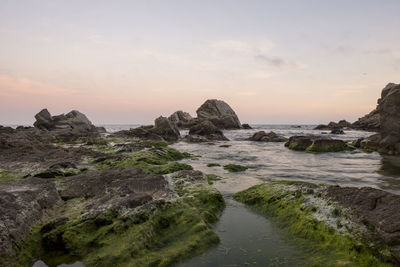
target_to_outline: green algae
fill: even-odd
[[[210,174],[206,174],[206,176],[208,184],[212,185],[216,181],[222,180],[222,177],[218,176],[219,175]]]
[[[234,164],[228,164],[223,166],[224,169],[229,171],[230,172],[240,172],[244,171],[248,169],[248,167],[240,165]]]
[[[127,168],[140,168],[149,173],[161,174],[165,174],[175,172],[181,170],[192,170],[193,168],[189,165],[184,163],[176,162],[178,160],[191,157],[190,153],[181,152],[177,150],[163,145],[158,145],[160,146],[150,148],[135,152],[129,153],[127,158],[120,160],[106,160],[102,162],[97,164],[99,169],[103,169],[115,166],[121,166]]]
[[[23,174],[16,172],[5,170],[1,170],[0,168],[0,183],[5,182],[14,181],[19,180],[23,178]]]
[[[65,205],[61,213],[69,218],[51,227],[37,225],[33,230],[24,248],[19,254],[19,264],[26,264],[31,258],[40,258],[52,267],[71,259],[83,261],[88,266],[170,266],[184,259],[203,252],[209,247],[219,242],[219,236],[212,231],[212,224],[216,222],[225,205],[222,195],[204,182],[183,186],[178,184],[175,190],[182,196],[158,205],[155,209],[142,207],[127,211],[106,210],[94,215],[83,214],[79,215],[82,209],[73,209],[80,202],[84,203],[84,199],[76,200],[72,203]]]
[[[209,163],[208,162],[207,167],[217,167],[222,166],[220,164],[216,163]]]
[[[310,253],[310,266],[392,266],[373,255],[376,254],[385,255],[385,248],[381,248],[381,251],[377,251],[367,244],[358,236],[340,233],[333,227],[323,221],[317,220],[313,215],[318,211],[318,207],[311,205],[304,205],[307,200],[304,193],[297,191],[287,190],[286,188],[302,182],[291,182],[283,181],[281,182],[272,182],[255,186],[235,194],[234,197],[237,201],[243,202],[256,208],[257,211],[271,218],[275,221],[286,231],[288,235],[295,236],[303,246],[308,247],[308,253]],[[339,217],[344,215],[336,207],[333,211],[332,216]]]

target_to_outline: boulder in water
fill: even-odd
[[[255,133],[250,137],[246,140],[252,141],[271,142],[284,142],[288,141],[288,139],[271,131],[272,132],[267,133],[264,131],[260,131]]]
[[[230,106],[225,102],[221,100],[212,99],[208,100],[199,107],[196,112],[199,120],[208,120],[212,122],[218,129],[238,129],[242,128],[241,124],[236,114]]]
[[[202,121],[202,122],[191,127],[189,131],[189,135],[196,136],[200,136],[204,137],[209,140],[217,140],[224,141],[228,140],[223,134],[223,132],[216,127],[211,121],[206,120]]]

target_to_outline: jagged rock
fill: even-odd
[[[253,129],[250,125],[245,123],[246,124],[242,124],[242,128],[245,129]]]
[[[340,128],[335,128],[331,130],[331,134],[337,134],[335,135],[344,134],[346,133]]]
[[[47,109],[42,109],[39,113],[35,115],[36,120],[34,124],[35,127],[42,130],[63,130],[67,129],[71,130],[72,129],[82,131],[96,131],[96,128],[89,120],[84,114],[76,110],[74,110],[64,115],[64,114],[59,115],[55,116],[51,116],[51,115]]]
[[[29,232],[34,224],[39,223],[48,210],[56,206],[61,200],[58,194],[57,190],[53,181],[45,180],[37,178],[31,178],[12,182],[0,183],[0,258],[15,256],[15,245],[25,237]]]
[[[174,123],[175,123],[178,128],[186,128],[191,125],[190,124],[193,119],[191,115],[189,113],[182,111],[176,111],[168,117],[168,121],[169,120]]]
[[[273,132],[266,133],[265,131],[260,131],[255,133],[250,137],[246,140],[253,141],[272,142],[284,142],[288,141],[288,139]]]
[[[346,128],[351,128],[352,126],[353,125],[349,122],[345,120],[340,120],[340,121],[336,123],[337,122],[331,122],[327,125],[321,124],[315,127],[314,130],[330,130]]]
[[[228,104],[220,100],[212,99],[208,100],[199,107],[196,112],[199,120],[208,120],[212,122],[218,129],[241,129],[241,124],[236,114],[233,110]]]
[[[179,139],[180,135],[179,128],[178,130],[177,126],[165,117],[160,116],[160,117],[155,120],[155,124],[154,128],[150,129],[151,132],[159,135],[165,139],[167,141],[176,141]]]
[[[296,150],[312,152],[335,152],[344,151],[350,149],[344,141],[325,137],[315,136],[291,136],[286,144],[285,142],[285,146],[292,150]]]
[[[374,109],[368,114],[360,118],[355,122],[352,124],[352,128],[357,129],[369,131],[379,131],[380,125],[380,118],[379,113],[377,109]]]
[[[194,136],[202,136],[209,140],[219,140],[224,141],[228,140],[223,134],[223,132],[218,129],[213,123],[207,120],[204,120],[204,121],[191,127],[189,131],[189,135]]]
[[[137,138],[146,140],[159,141],[176,141],[180,138],[180,134],[179,130],[176,125],[165,117],[161,116],[155,120],[155,126],[142,126],[134,129],[126,130],[119,131],[110,135],[112,137],[133,138]]]

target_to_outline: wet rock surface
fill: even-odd
[[[0,259],[3,257],[7,258],[16,256],[15,248],[19,243],[30,231],[32,226],[41,221],[46,214],[48,212],[57,205],[61,203],[61,199],[56,189],[55,182],[36,178],[22,180],[4,183],[0,183]],[[8,266],[1,263],[0,266]]]
[[[288,141],[288,139],[273,132],[266,133],[265,131],[260,131],[255,133],[250,137],[246,140],[252,141],[269,142],[284,142]]]

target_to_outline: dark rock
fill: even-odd
[[[191,143],[198,143],[209,142],[210,140],[203,136],[197,135],[187,135],[184,137],[184,141]]]
[[[344,142],[345,141],[333,139],[325,137],[315,136],[291,136],[286,144],[285,142],[285,146],[292,150],[296,150],[314,152],[337,152],[347,150],[351,148]]]
[[[213,100],[208,100],[199,107],[196,112],[199,120],[208,120],[212,122],[218,129],[241,129],[241,124],[236,114],[230,106],[225,102],[220,100],[212,99]]]
[[[346,133],[340,128],[335,128],[331,130],[331,134],[337,134],[335,135],[344,134]]]
[[[226,141],[228,140],[218,128],[211,122],[207,120],[204,120],[204,121],[191,127],[189,131],[189,135],[196,136],[202,136],[209,140],[217,140]]]
[[[193,119],[189,113],[182,111],[176,111],[168,117],[168,121],[169,120],[175,124],[176,124],[177,127],[182,128],[186,128],[191,125],[190,124]]]
[[[245,123],[246,124],[242,124],[242,128],[245,129],[253,129],[250,125]]]
[[[288,139],[273,132],[266,133],[265,131],[260,131],[255,133],[250,137],[246,140],[253,141],[272,142],[284,142],[288,141]]]
[[[47,109],[44,109],[35,115],[36,120],[34,124],[35,127],[42,130],[61,130],[72,129],[80,131],[86,131],[93,132],[97,130],[96,128],[88,119],[84,114],[78,111],[74,110],[70,112],[65,115],[63,114],[55,116],[51,116]]]
[[[321,124],[319,125],[318,125],[313,129],[316,130],[329,130],[330,129],[327,125]]]
[[[379,113],[377,109],[374,109],[368,114],[360,118],[355,122],[352,124],[352,128],[357,129],[369,131],[379,131],[380,125],[380,118]]]
[[[180,134],[179,130],[176,125],[165,117],[160,116],[160,117],[155,120],[155,124],[154,128],[148,130],[162,137],[164,140],[169,141],[176,141],[180,138]]]
[[[336,123],[337,122],[331,122],[327,125],[321,124],[315,127],[314,130],[332,130],[346,128],[351,128],[352,126],[353,125],[349,122],[345,120],[340,120],[340,121]]]
[[[327,190],[327,196],[337,201],[341,204],[352,209],[366,226],[372,232],[371,235],[377,235],[375,242],[381,240],[388,246],[391,252],[397,259],[400,264],[400,253],[399,249],[400,243],[400,196],[391,193],[376,189],[367,187],[361,188],[348,187],[330,186]]]
[[[16,246],[29,232],[34,224],[39,223],[44,215],[51,209],[61,202],[61,201],[53,181],[38,179],[26,179],[12,182],[0,183],[0,257],[4,255],[12,256],[16,256],[14,250]]]

